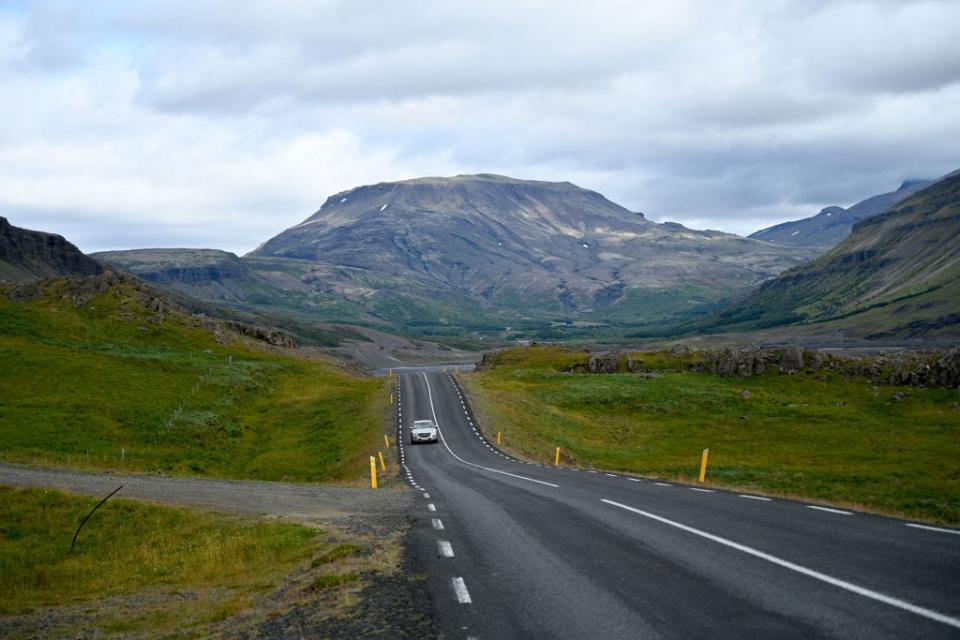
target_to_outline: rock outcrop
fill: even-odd
[[[0,217],[0,280],[19,282],[33,282],[48,278],[66,276],[88,276],[103,273],[102,264],[84,254],[74,245],[59,235],[24,229],[11,225],[6,218]]]
[[[960,387],[960,347],[937,353],[901,353],[872,357],[854,357],[792,347],[744,348],[740,349],[726,348],[720,350],[699,352],[699,358],[688,367],[697,371],[705,371],[724,377],[749,377],[763,373],[775,364],[777,372],[785,374],[824,371],[850,376],[865,377],[875,384],[944,387],[953,388]]]
[[[715,350],[687,351],[675,347],[669,353],[675,364],[674,370],[690,370],[730,378],[747,378],[771,371],[786,375],[805,373],[829,372],[845,376],[866,378],[874,385],[891,385],[960,388],[960,347],[941,352],[907,352],[871,357],[855,357],[790,346],[778,347],[751,347],[739,348],[727,347]],[[651,370],[645,364],[652,354],[611,351],[584,355],[584,360],[569,367],[571,372],[602,374],[625,372],[647,375],[654,375],[663,369],[662,364]],[[481,366],[491,366],[485,355],[485,362]]]

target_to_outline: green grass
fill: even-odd
[[[113,497],[92,516],[80,534],[74,553],[69,546],[78,522],[100,499],[68,495],[54,491],[0,487],[0,574],[3,586],[0,615],[25,614],[38,608],[84,604],[83,624],[109,632],[176,630],[179,635],[188,635],[191,627],[215,622],[248,608],[257,595],[273,589],[278,581],[325,547],[318,530],[296,524],[253,520],[187,509],[157,506]],[[135,615],[119,617],[117,598],[148,597],[151,606],[134,607]]]
[[[61,281],[49,285],[43,298],[14,304],[1,289],[0,293],[0,460],[98,469],[294,481],[351,480],[364,475],[366,455],[377,450],[383,429],[387,395],[383,381],[349,375],[327,360],[290,357],[231,340],[222,345],[191,316],[167,312],[161,322],[157,313],[149,311],[137,287],[128,283],[118,284],[84,304],[74,305],[69,285]]]
[[[585,353],[547,347],[502,351],[495,367],[463,378],[490,432],[502,431],[506,446],[527,457],[551,462],[555,445],[561,447],[564,463],[691,481],[695,479],[702,448],[710,448],[709,483],[850,504],[873,510],[955,524],[960,522],[960,395],[956,389],[873,386],[866,380],[813,371],[784,376],[774,372],[746,379],[732,379],[682,370],[682,363],[663,353],[641,355],[653,377],[627,373],[613,374],[568,373],[567,369],[586,360]],[[897,393],[906,394],[901,401],[892,397]]]

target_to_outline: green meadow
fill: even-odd
[[[223,515],[197,510],[159,506],[115,497],[92,516],[80,535],[74,552],[69,548],[78,521],[97,504],[100,498],[69,495],[55,491],[0,487],[0,568],[4,594],[0,602],[0,615],[23,615],[50,607],[79,607],[85,629],[108,635],[142,633],[188,637],[204,634],[208,626],[252,608],[291,572],[340,585],[355,577],[350,556],[362,551],[361,547],[331,544],[325,532],[297,524]],[[77,620],[68,615],[53,626],[66,635]]]
[[[462,377],[490,437],[501,431],[505,447],[529,459],[552,463],[555,447],[561,447],[562,463],[695,482],[702,449],[710,448],[707,482],[714,485],[826,501],[909,517],[954,524],[960,523],[960,394],[957,389],[874,386],[868,380],[817,371],[785,375],[772,371],[750,378],[729,378],[683,370],[684,361],[663,353],[634,355],[644,361],[644,373],[591,374],[569,372],[573,366],[585,363],[587,354],[551,346],[501,351],[491,368]]]

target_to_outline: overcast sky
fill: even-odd
[[[678,1],[433,2],[180,0],[102,1],[0,1],[0,213],[17,225],[62,233],[86,251],[155,246],[215,247],[243,253],[314,212],[328,195],[362,184],[430,175],[488,172],[527,178],[575,182],[656,220],[743,233],[896,188],[904,178],[938,176],[960,166],[960,2]]]

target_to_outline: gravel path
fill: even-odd
[[[117,496],[185,506],[203,507],[213,510],[273,517],[300,522],[331,525],[349,533],[383,535],[390,534],[404,525],[414,494],[406,489],[383,489],[376,491],[350,487],[272,482],[103,474],[57,469],[48,469],[0,463],[0,485],[43,487],[86,494],[105,495],[118,486],[124,486]]]

